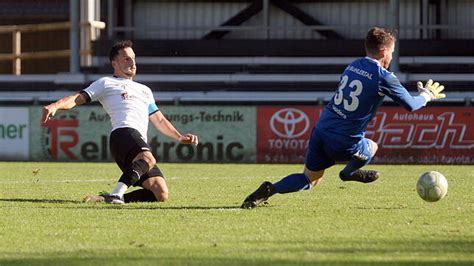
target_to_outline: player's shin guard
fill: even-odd
[[[297,174],[295,173],[296,174],[291,174],[287,176],[273,185],[273,193],[279,193],[281,194],[295,192],[297,191],[310,189],[311,187],[310,183],[306,176],[302,173]]]
[[[140,189],[124,194],[124,196],[123,196],[125,203],[134,202],[155,202],[158,200],[157,199],[152,191],[145,189]]]
[[[148,164],[145,160],[141,159],[137,160],[132,163],[132,167],[122,174],[122,175],[118,181],[124,183],[130,186],[134,184],[139,180],[142,175],[149,171],[149,166]]]

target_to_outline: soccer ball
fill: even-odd
[[[424,200],[430,202],[435,202],[440,200],[446,196],[448,188],[448,183],[445,177],[441,173],[434,171],[428,171],[430,172],[423,173],[418,180],[416,185],[417,191],[420,197]]]

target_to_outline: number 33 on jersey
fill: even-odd
[[[317,126],[335,133],[351,136],[362,136],[368,124],[382,103],[385,95],[389,97],[402,106],[411,111],[418,109],[425,105],[426,101],[420,96],[413,97],[402,85],[397,77],[391,72],[382,67],[378,61],[369,57],[365,57],[354,61],[346,68],[342,74],[338,87],[334,96],[327,106],[320,118]]]

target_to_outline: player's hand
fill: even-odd
[[[54,116],[57,110],[54,106],[53,104],[49,104],[51,105],[44,106],[42,110],[42,114],[41,123],[44,124]]]
[[[179,140],[180,143],[185,144],[192,144],[197,145],[198,143],[198,137],[195,135],[188,133],[189,134],[182,135]]]
[[[424,98],[428,100],[427,101],[435,100],[445,98],[446,96],[445,94],[441,93],[444,89],[444,86],[439,84],[438,82],[433,82],[433,80],[429,79],[424,86],[423,86],[422,82],[418,81],[417,84],[417,88],[420,93],[421,96],[426,97]]]

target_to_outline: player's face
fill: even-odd
[[[135,54],[132,48],[128,47],[119,51],[119,53],[112,62],[112,65],[114,69],[114,74],[120,77],[131,79],[135,76],[136,73]]]
[[[394,48],[395,48],[395,44],[393,42],[389,47],[385,48],[384,49],[384,56],[381,62],[383,67],[387,69],[388,69],[392,60],[393,56]]]

